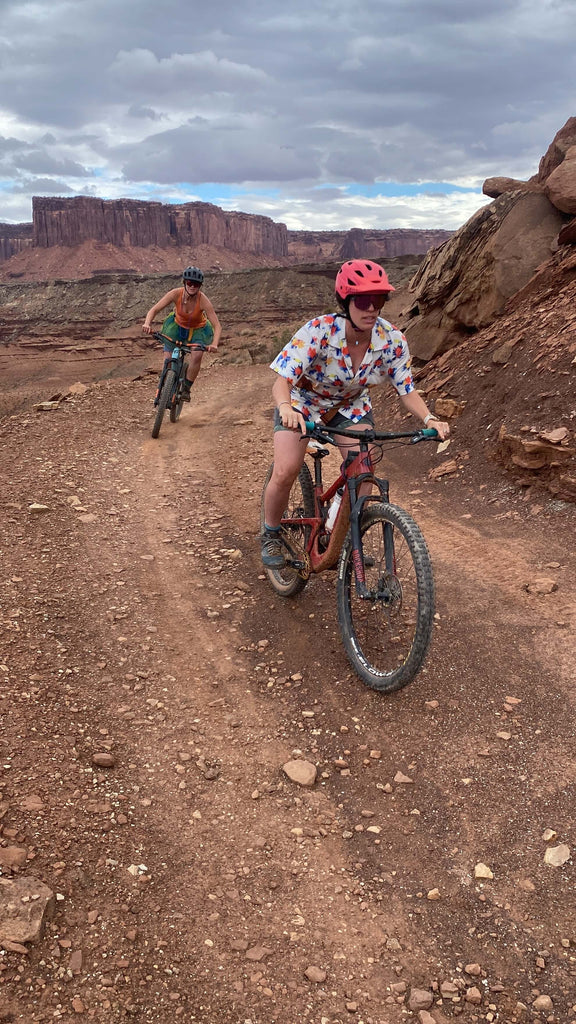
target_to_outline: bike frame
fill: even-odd
[[[159,396],[161,392],[168,370],[173,369],[176,375],[176,388],[179,386],[184,377],[185,361],[185,356],[193,351],[206,351],[205,347],[196,343],[177,341],[160,332],[154,332],[154,337],[164,345],[168,345],[172,346],[172,354],[166,358],[160,375],[157,394]]]
[[[315,573],[334,567],[338,559],[347,530],[350,525],[353,550],[353,560],[356,590],[361,599],[371,599],[374,595],[366,586],[366,581],[360,524],[363,511],[369,502],[389,503],[389,481],[375,476],[369,448],[370,442],[389,441],[407,439],[411,444],[438,437],[437,431],[432,428],[409,432],[350,431],[342,428],[320,427],[308,422],[307,434],[323,443],[337,444],[332,435],[346,436],[358,443],[359,451],[350,451],[343,461],[338,478],[324,491],[323,486],[321,461],[328,453],[326,449],[308,450],[314,461],[314,496],[316,515],[312,518],[282,518],[282,526],[310,527],[306,548],[310,564],[309,571]],[[321,547],[329,503],[341,487],[345,492],[332,529],[327,547]],[[395,570],[394,559],[393,526],[387,522],[384,526],[386,569],[391,575]],[[377,488],[378,494],[358,495],[359,487],[367,481]],[[293,559],[294,568],[305,569],[304,565]]]

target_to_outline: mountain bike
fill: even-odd
[[[412,681],[423,665],[431,640],[434,617],[434,587],[431,560],[424,537],[410,513],[389,501],[389,481],[374,476],[374,466],[383,456],[385,446],[412,444],[439,438],[434,428],[405,432],[381,432],[371,429],[363,431],[307,423],[307,454],[313,459],[314,475],[305,461],[293,486],[281,523],[281,537],[286,554],[286,565],[279,569],[263,568],[275,593],[288,598],[303,590],[311,576],[337,567],[337,609],[339,626],[346,655],[359,677],[370,687],[386,694],[400,689]],[[324,490],[321,465],[337,435],[353,441],[337,478]],[[360,494],[360,485],[368,481],[378,493]],[[261,505],[261,529],[264,525],[264,492]],[[273,472],[273,464],[266,475],[264,491]]]
[[[169,344],[172,348],[172,355],[165,360],[160,376],[154,403],[156,410],[155,420],[152,430],[152,437],[156,439],[159,435],[165,412],[169,410],[170,419],[173,423],[177,421],[182,410],[184,382],[186,378],[187,363],[186,355],[195,350],[205,350],[202,345],[186,342],[177,341],[160,332],[153,332],[153,336],[164,345]]]

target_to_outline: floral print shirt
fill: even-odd
[[[338,406],[338,412],[355,424],[372,409],[368,389],[387,380],[393,385],[399,395],[406,395],[414,389],[410,355],[406,339],[402,333],[381,317],[377,319],[373,329],[370,344],[358,369],[354,372],[345,335],[346,321],[342,315],[331,314],[312,319],[299,330],[271,364],[272,369],[291,383],[291,403],[308,419],[318,422],[324,412]]]

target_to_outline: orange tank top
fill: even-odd
[[[181,288],[175,302],[175,319],[177,324],[182,327],[189,330],[195,330],[202,327],[206,324],[207,318],[205,311],[200,308],[200,294],[197,295],[195,304],[191,313],[184,312],[182,308],[182,303],[185,289]]]

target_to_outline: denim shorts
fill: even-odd
[[[349,418],[343,416],[339,411],[334,415],[327,426],[331,428],[344,427],[356,428],[362,424],[366,424],[374,428],[374,422],[373,411],[371,410],[359,420],[353,423]],[[279,409],[275,407],[274,414],[274,432],[291,429],[283,426],[280,419]],[[318,426],[322,426],[321,422]]]

